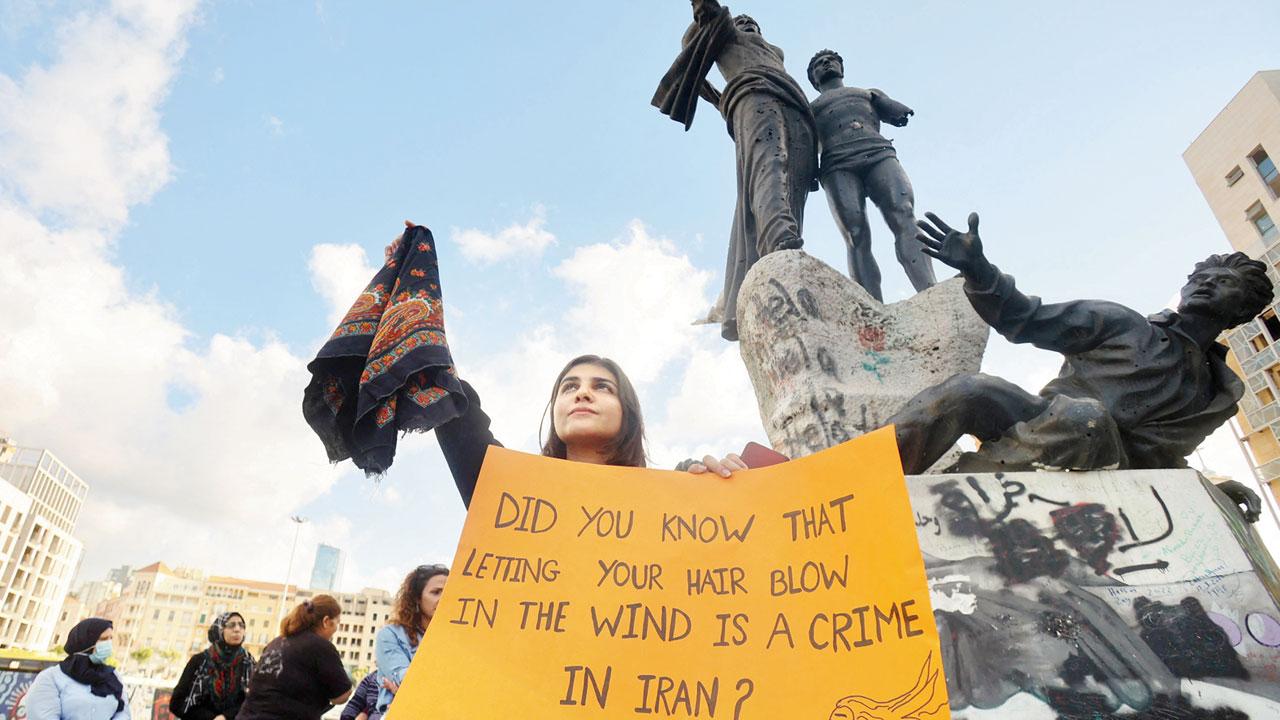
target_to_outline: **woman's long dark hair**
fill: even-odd
[[[422,622],[421,601],[422,593],[428,582],[432,577],[449,574],[449,569],[442,565],[420,565],[405,577],[395,597],[393,611],[390,622],[401,626],[405,631],[411,645],[416,646],[426,630]]]
[[[567,455],[566,445],[556,432],[553,407],[561,382],[573,367],[584,364],[594,364],[605,368],[611,372],[617,380],[618,396],[622,410],[621,426],[619,432],[607,445],[608,457],[606,464],[619,466],[646,467],[646,454],[644,444],[644,424],[637,393],[629,379],[616,362],[607,358],[589,354],[577,357],[567,363],[556,378],[544,416],[551,419],[550,431],[542,447],[542,455],[550,457],[565,459]]]

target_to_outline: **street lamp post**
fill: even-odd
[[[298,515],[294,515],[289,518],[295,525],[295,533],[288,566],[284,588],[281,594],[277,614],[277,624],[283,620],[285,603],[291,580],[292,570],[294,562],[301,526],[308,521],[308,518]]]

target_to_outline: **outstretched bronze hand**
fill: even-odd
[[[926,213],[927,221],[921,220],[916,222],[920,230],[917,234],[917,240],[922,243],[924,253],[960,271],[966,278],[978,283],[984,283],[990,279],[995,270],[983,253],[981,240],[978,232],[979,218],[978,213],[974,212],[968,215],[968,232],[962,233],[954,229],[933,213]]]

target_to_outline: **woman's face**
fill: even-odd
[[[442,574],[433,576],[428,580],[422,591],[420,602],[420,609],[423,616],[429,620],[434,616],[437,607],[447,580],[447,575]]]
[[[606,444],[619,434],[622,424],[622,406],[619,398],[617,378],[605,367],[592,363],[585,363],[574,366],[567,372],[557,388],[552,414],[555,431],[567,446],[597,446]]]
[[[101,633],[98,639],[98,642],[108,641],[112,640],[114,633],[113,627],[109,627]]]
[[[339,626],[340,615],[332,617],[324,617],[321,623],[316,629],[316,634],[327,640],[331,640],[336,633]]]
[[[223,628],[222,636],[225,643],[231,646],[238,646],[243,643],[246,629],[244,620],[238,615],[232,615],[227,621]]]

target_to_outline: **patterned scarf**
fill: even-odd
[[[222,636],[226,623],[233,617],[244,618],[235,612],[226,612],[219,615],[210,627],[208,636],[212,644],[205,650],[201,666],[197,671],[184,710],[184,714],[207,700],[218,712],[232,708],[247,687],[254,664],[252,656],[240,645],[234,646],[228,645]]]
[[[455,372],[444,332],[443,304],[434,238],[426,227],[418,226],[407,229],[382,269],[378,271],[308,368],[313,378],[304,392],[303,416],[325,445],[329,460],[336,463],[349,457],[368,475],[382,474],[393,463],[399,433],[409,431],[426,432],[462,414],[467,401]]]

